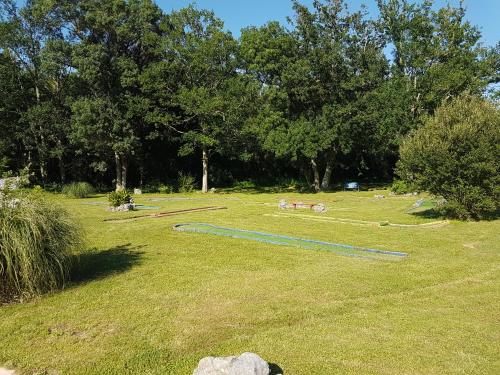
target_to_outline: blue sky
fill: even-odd
[[[286,17],[292,15],[291,0],[196,0],[196,4],[199,8],[212,9],[225,23],[226,28],[232,32],[237,38],[240,34],[240,29],[247,26],[260,26],[271,20],[277,20],[285,24]],[[480,27],[483,35],[483,44],[494,46],[500,39],[500,0],[464,0],[467,11],[467,18],[473,24]],[[174,9],[179,9],[194,2],[189,0],[157,0],[157,4],[163,9],[168,12]],[[349,0],[351,9],[358,9],[363,2],[366,6],[371,15],[377,15],[376,0]],[[436,5],[441,6],[447,4],[447,0],[436,0]],[[312,0],[302,0],[302,3],[308,5],[312,4]],[[451,4],[457,5],[459,0],[451,0]]]
[[[190,4],[194,3],[200,8],[213,10],[219,18],[223,20],[226,28],[232,32],[234,36],[239,37],[241,28],[248,26],[260,26],[271,20],[277,20],[284,24],[288,15],[292,16],[291,0],[156,0],[157,4],[164,10],[168,12],[182,8]],[[500,0],[463,0],[467,10],[467,18],[474,25],[479,27],[483,35],[482,41],[485,45],[494,46],[500,39]],[[358,9],[364,3],[371,15],[377,16],[376,0],[348,0],[351,9]],[[450,2],[454,5],[458,5],[458,0],[435,0],[437,6],[443,6]],[[301,0],[302,3],[310,6],[313,0]],[[15,0],[20,6],[26,0]]]

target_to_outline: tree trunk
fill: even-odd
[[[122,181],[122,163],[121,156],[117,153],[115,152],[116,175],[115,191],[119,191],[123,190]]]
[[[63,157],[61,156],[58,157],[59,164],[60,180],[62,184],[64,184],[66,179],[65,171],[65,167],[63,159]]]
[[[39,163],[39,167],[41,178],[44,184],[47,178],[47,173],[45,153],[46,148],[45,147],[45,141],[43,133],[43,129],[41,125],[39,125],[40,137],[40,146],[36,145],[38,146]],[[40,91],[38,86],[36,83],[35,88],[36,101],[38,105],[40,102]],[[36,138],[36,133],[35,136]]]
[[[206,149],[202,149],[202,164],[203,168],[202,187],[202,192],[207,194],[208,190],[208,155]]]
[[[142,158],[140,162],[139,173],[140,180],[139,185],[140,189],[144,188],[143,187],[144,173],[144,164],[142,160]]]
[[[121,176],[121,185],[123,190],[125,190],[127,186],[127,182],[128,166],[128,161],[126,157],[122,155],[121,160],[121,167],[122,171]]]
[[[322,180],[321,187],[323,190],[327,190],[330,186],[330,184],[332,173],[332,163],[331,161],[327,161],[327,162],[324,175]]]
[[[314,179],[313,186],[315,191],[318,192],[321,190],[320,187],[320,177],[318,169],[316,162],[314,158],[311,159],[311,164],[313,171]]]
[[[60,151],[58,158],[59,170],[60,176],[60,180],[62,184],[64,184],[66,179],[65,171],[65,167],[63,158],[62,143],[60,139],[57,140],[58,147]]]
[[[47,172],[45,164],[42,160],[40,160],[39,171],[40,169],[41,179],[44,184],[47,178]]]
[[[309,188],[311,186],[310,177],[310,170],[307,168],[300,167],[300,169],[305,179],[306,183],[306,184]]]

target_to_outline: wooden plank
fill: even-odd
[[[103,219],[107,222],[112,221],[121,221],[134,219],[147,218],[159,218],[168,216],[172,216],[181,214],[205,211],[217,210],[228,209],[224,206],[209,206],[207,207],[200,207],[196,208],[179,210],[162,212],[153,214],[136,215],[134,216],[117,218]]]

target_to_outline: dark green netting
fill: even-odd
[[[403,252],[382,250],[328,242],[308,239],[298,238],[282,235],[246,230],[222,227],[210,224],[202,223],[188,223],[184,224],[178,224],[174,225],[174,229],[178,231],[203,233],[250,240],[278,245],[290,246],[310,249],[315,250],[323,250],[333,252],[342,255],[349,256],[372,259],[399,259],[408,256]]]

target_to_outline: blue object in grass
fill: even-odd
[[[348,182],[344,184],[344,189],[351,190],[358,190],[359,192],[359,183],[357,182]]]

